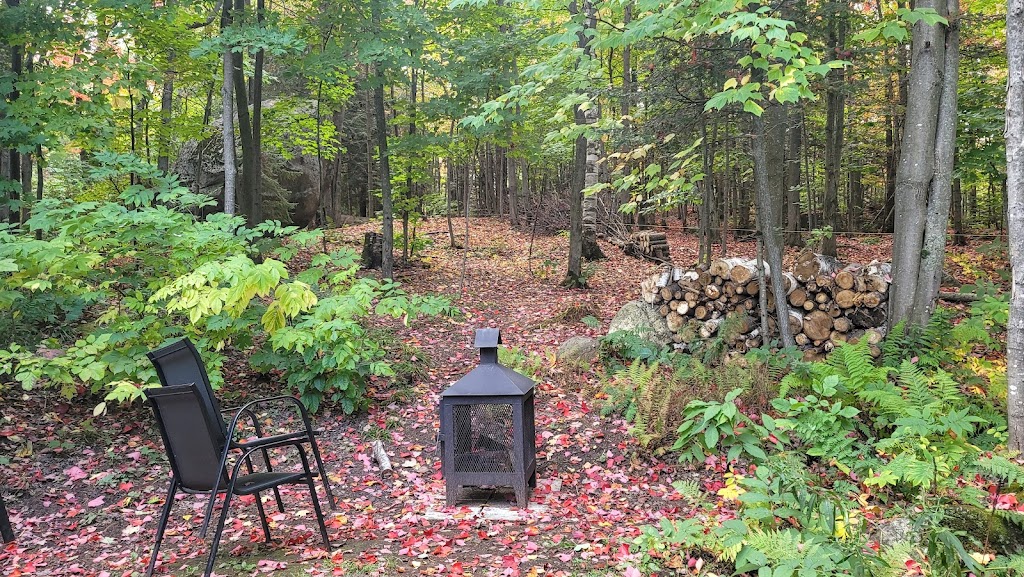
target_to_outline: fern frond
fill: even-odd
[[[908,402],[913,406],[922,410],[929,407],[933,408],[938,405],[938,401],[932,393],[930,387],[928,380],[919,366],[905,359],[901,364],[898,371],[898,379],[901,385],[905,387],[905,396]]]
[[[1013,485],[1020,484],[1024,479],[1024,467],[1006,458],[999,455],[992,455],[979,458],[974,464],[975,469],[984,476],[1000,480],[1005,483]]]
[[[746,544],[765,555],[771,562],[776,563],[781,561],[801,559],[801,544],[800,533],[793,529],[765,531],[757,528],[750,530],[745,539]]]

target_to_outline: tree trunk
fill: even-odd
[[[954,233],[954,244],[957,246],[967,246],[964,226],[963,201],[960,178],[955,178],[952,187],[952,217]]]
[[[958,0],[922,0],[916,5],[920,8],[932,8],[949,20],[949,25],[928,25],[921,21],[914,25],[913,58],[909,79],[907,112],[899,166],[897,171],[896,208],[892,269],[893,281],[889,315],[890,329],[902,320],[922,326],[930,317],[940,283],[949,211],[956,117],[956,91],[959,57],[958,45],[959,9]]]
[[[387,122],[385,114],[384,99],[384,79],[381,62],[374,63],[375,73],[373,96],[380,163],[380,179],[382,199],[383,235],[382,260],[382,279],[392,279],[394,263],[393,250],[394,245],[393,212],[389,162]],[[373,0],[371,7],[372,26],[374,30],[380,32],[382,13],[381,0]]]
[[[231,215],[236,214],[236,189],[237,167],[234,132],[233,79],[233,60],[231,46],[226,46],[222,57],[223,65],[223,81],[221,94],[222,100],[222,132],[224,175],[224,213]],[[222,30],[231,25],[231,2],[224,0],[221,23]]]
[[[252,102],[252,158],[249,164],[254,174],[251,181],[252,191],[252,212],[249,216],[249,223],[259,223],[263,221],[262,168],[262,93],[265,57],[265,51],[261,49],[256,52],[254,60],[254,68],[252,80],[252,87],[249,95]],[[265,0],[257,0],[256,5],[257,24],[261,29],[265,20]]]
[[[786,295],[782,272],[782,247],[781,230],[777,227],[776,207],[781,205],[781,198],[774,198],[770,187],[767,147],[781,148],[783,142],[767,142],[768,134],[766,123],[781,122],[781,105],[770,104],[765,108],[763,116],[753,116],[753,138],[752,147],[754,167],[754,178],[758,208],[757,213],[758,228],[762,239],[774,295]],[[789,326],[789,318],[787,314],[777,314],[778,324],[783,346],[794,346],[795,342]],[[777,310],[785,310],[785,298],[779,298]],[[765,340],[769,339],[766,333]]]
[[[823,201],[823,218],[825,227],[831,227],[832,234],[822,238],[821,253],[836,257],[836,234],[839,230],[838,204],[838,193],[841,174],[841,162],[844,132],[845,92],[845,75],[843,67],[829,72],[826,105],[825,187]],[[829,34],[829,44],[832,49],[832,57],[839,57],[845,47],[847,23],[844,4],[830,19]]]
[[[1024,0],[1009,0],[1006,22],[1008,72],[1005,135],[1007,169],[1009,248],[1012,277],[1010,312],[1007,334],[1008,427],[1009,431],[1008,449],[1012,451],[1024,451]]]
[[[800,153],[802,145],[802,132],[803,128],[802,115],[799,111],[791,108],[786,116],[790,118],[788,125],[789,135],[787,151],[785,184],[786,188],[786,223],[785,244],[789,246],[803,246],[800,232]]]
[[[860,169],[851,169],[849,172],[849,178],[850,200],[848,206],[848,215],[849,229],[853,232],[860,232],[862,225],[864,205],[864,189],[862,179],[862,174]]]
[[[10,186],[9,198],[13,205],[8,214],[8,219],[11,224],[18,223],[19,211],[16,207],[20,197],[18,186],[21,182],[21,156],[16,147],[12,146],[9,151],[9,172]],[[19,98],[20,94],[17,85],[23,70],[23,45],[15,45],[10,47],[12,81],[8,99],[12,104]],[[18,8],[21,0],[6,0],[6,4],[9,9]]]

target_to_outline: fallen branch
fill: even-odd
[[[969,303],[977,301],[981,299],[977,294],[971,293],[956,293],[938,292],[938,299],[948,302],[957,303]]]
[[[382,472],[386,471],[391,473],[392,469],[392,465],[381,440],[375,440],[372,445],[372,455],[374,459],[378,464]]]

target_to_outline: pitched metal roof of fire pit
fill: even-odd
[[[500,331],[496,329],[477,329],[474,346],[480,350],[481,355],[480,364],[443,392],[441,396],[523,396],[533,389],[535,382],[527,377],[497,362],[497,347],[501,342]]]

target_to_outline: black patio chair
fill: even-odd
[[[302,430],[265,437],[258,418],[250,409],[240,413],[237,409],[222,410],[215,396],[201,357],[191,341],[186,338],[146,354],[154,366],[163,387],[194,383],[207,412],[216,416],[224,437],[230,441],[224,450],[245,450],[252,443],[235,439],[234,427],[230,435],[222,416],[227,413],[236,413],[236,420],[241,413],[246,416],[258,438],[273,441],[295,440],[309,443],[317,467],[313,474],[321,477],[329,504],[332,510],[336,509],[336,504],[311,423],[305,407],[291,397],[275,397],[258,401],[247,406],[267,403],[271,401],[290,399],[298,407],[303,425]],[[200,534],[205,537],[215,500],[211,495]],[[279,511],[285,512],[279,492],[275,487],[274,492]],[[272,472],[269,456],[262,450],[266,469]]]
[[[224,501],[214,534],[204,575],[208,577],[212,572],[220,540],[233,495],[254,495],[265,539],[269,542],[271,538],[267,518],[259,493],[286,484],[305,484],[308,488],[324,544],[330,550],[330,543],[314,482],[315,475],[310,467],[303,439],[269,437],[248,442],[229,470],[227,457],[233,445],[224,434],[221,416],[209,410],[197,384],[190,384],[152,388],[144,391],[156,419],[172,471],[172,480],[158,524],[154,548],[146,573],[150,577],[155,568],[159,550],[176,493],[210,494],[211,504],[219,493],[225,493]],[[294,447],[298,452],[302,466],[302,471],[276,471],[254,472],[251,454],[283,447]],[[240,411],[232,421],[228,434],[235,430]],[[244,410],[263,401],[254,401],[244,406]],[[201,533],[205,538],[206,518]],[[291,401],[298,403],[293,397],[280,397]],[[244,463],[247,473],[239,472]]]

